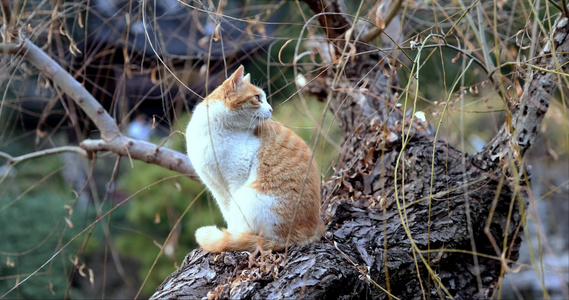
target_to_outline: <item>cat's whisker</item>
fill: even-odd
[[[253,115],[250,120],[249,127],[248,125],[247,131],[249,131],[254,123],[255,123],[256,119],[257,119],[258,111],[255,111],[253,114]]]
[[[284,124],[283,124],[277,120],[273,115],[270,119],[274,123],[273,126],[271,126],[273,132],[275,136],[277,135],[275,127],[276,125],[277,124],[281,126],[284,126]]]
[[[276,125],[275,123],[271,122],[270,125],[269,124],[272,134],[272,135],[275,139],[277,135],[275,127]]]

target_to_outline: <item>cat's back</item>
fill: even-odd
[[[280,238],[286,239],[289,234],[293,234],[292,240],[309,242],[319,239],[323,229],[320,213],[321,198],[320,177],[315,160],[310,149],[303,139],[291,130],[273,121],[269,120],[259,127],[257,134],[261,141],[261,145],[258,154],[259,163],[257,169],[257,178],[253,185],[256,190],[264,194],[273,196],[280,202],[274,210],[284,222],[278,225],[275,231]],[[291,232],[290,227],[296,228]]]
[[[257,128],[256,134],[261,142],[258,154],[259,163],[257,171],[257,188],[262,191],[279,196],[294,193],[300,193],[302,188],[299,184],[303,185],[307,193],[311,189],[315,188],[319,190],[319,174],[312,153],[310,149],[303,139],[291,130],[274,121],[270,120]],[[314,195],[310,193],[305,195],[311,197],[320,199],[320,193]]]

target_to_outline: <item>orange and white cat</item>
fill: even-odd
[[[272,110],[262,89],[251,84],[249,74],[245,75],[241,65],[226,81],[196,106],[186,131],[187,149],[189,158],[201,180],[212,193],[227,224],[227,229],[210,226],[201,227],[196,232],[196,241],[205,251],[216,253],[227,251],[253,251],[259,246],[265,250],[281,250],[293,244],[306,244],[319,240],[323,234],[324,228],[320,215],[321,195],[319,174],[310,149],[302,139],[290,130],[271,120]]]

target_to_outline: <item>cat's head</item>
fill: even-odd
[[[262,89],[250,83],[250,74],[245,75],[243,66],[240,66],[227,80],[208,96],[208,98],[222,101],[227,110],[232,123],[243,123],[244,126],[258,125],[271,118],[273,110],[267,101],[266,95]]]

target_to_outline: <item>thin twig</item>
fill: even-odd
[[[566,0],[561,0],[562,4],[560,5],[554,1],[553,0],[549,0],[550,4],[557,8],[557,9],[563,13],[563,15],[567,16],[567,7]]]
[[[62,146],[60,147],[52,148],[34,152],[19,156],[14,157],[9,154],[0,151],[0,157],[6,159],[8,165],[14,165],[24,161],[40,157],[56,154],[67,152],[75,152],[85,157],[89,156],[86,150],[80,147],[76,146]]]
[[[401,47],[398,49],[409,50],[414,50],[418,47],[425,48],[423,49],[432,48],[445,47],[456,51],[467,57],[480,66],[485,73],[490,75],[491,73],[487,68],[485,64],[470,53],[466,52],[465,50],[461,48],[448,43],[445,38],[441,35],[437,35],[433,34],[432,36],[438,37],[444,41],[444,43],[440,44],[415,45],[414,47]],[[492,78],[492,77],[489,76],[490,81],[494,82]]]

